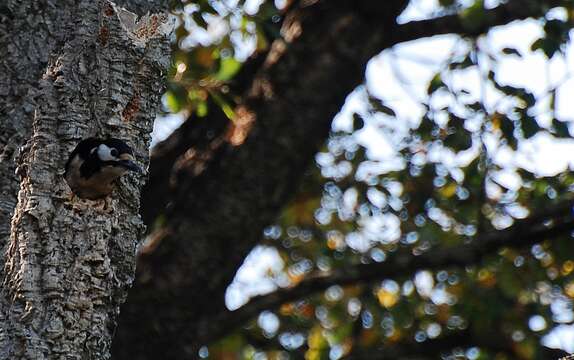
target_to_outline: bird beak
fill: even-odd
[[[143,170],[134,162],[130,160],[121,160],[119,163],[121,166],[128,170],[133,171],[139,173],[143,173]]]

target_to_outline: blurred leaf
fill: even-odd
[[[458,69],[465,69],[470,67],[476,65],[475,60],[474,62],[470,53],[466,53],[468,54],[460,61],[456,61],[449,64],[449,69],[453,70]]]
[[[486,20],[486,15],[484,3],[484,0],[475,0],[472,6],[469,7],[460,13],[463,22],[462,23],[465,28],[471,31],[475,31],[482,27]]]
[[[256,34],[256,39],[257,43],[256,47],[258,52],[266,51],[269,47],[269,42],[265,34],[259,29],[257,29]]]
[[[532,137],[538,133],[541,129],[534,117],[529,116],[525,115],[521,120],[521,127],[523,134],[526,139],[528,139]]]
[[[441,74],[437,73],[432,79],[428,86],[427,93],[430,95],[436,91],[437,90],[443,87],[446,87],[445,83],[442,81]]]
[[[227,81],[231,79],[240,69],[242,64],[233,57],[227,57],[221,59],[220,63],[220,67],[218,72],[215,76],[216,79],[223,81]]]
[[[328,346],[328,344],[323,334],[322,328],[318,325],[312,328],[309,333],[307,340],[310,351],[316,351],[315,356],[312,357],[315,359],[320,359],[320,351]]]
[[[203,16],[201,12],[193,12],[192,15],[192,17],[195,23],[199,26],[206,29],[208,25]]]
[[[373,97],[369,97],[369,103],[374,110],[392,117],[396,117],[396,115],[395,111],[391,108],[385,105],[383,101],[380,99]]]
[[[448,198],[450,198],[456,194],[457,187],[458,187],[456,183],[450,183],[446,186],[445,186],[440,189],[440,193],[443,197]]]
[[[466,130],[461,129],[461,130],[455,132],[446,136],[443,140],[443,144],[448,147],[455,151],[466,150],[472,146],[472,134]]]
[[[569,138],[571,137],[568,124],[567,122],[563,122],[555,118],[552,121],[552,125],[553,135],[554,133],[557,137],[564,138]]]
[[[502,113],[496,112],[492,117],[492,121],[494,128],[500,130],[504,139],[505,139],[507,143],[514,151],[517,147],[517,140],[514,134],[515,126],[514,121],[512,120]]]
[[[502,52],[507,55],[515,55],[519,57],[522,57],[522,55],[516,48],[506,47],[502,49]]]
[[[200,0],[196,2],[199,6],[199,12],[202,13],[208,13],[213,15],[217,15],[218,14],[217,12],[212,6],[209,0]]]
[[[188,35],[189,34],[187,30],[183,24],[179,26],[175,29],[176,38],[179,39],[180,39]]]
[[[365,124],[364,121],[360,115],[356,113],[354,113],[353,116],[353,124],[352,122],[353,131],[355,131],[359,130],[363,128]]]
[[[173,92],[168,92],[165,94],[166,104],[170,112],[175,113],[179,112],[181,108],[180,103],[177,98]]]
[[[552,20],[547,20],[544,26],[545,36],[537,40],[532,44],[531,48],[533,51],[542,50],[548,58],[552,58],[555,53],[560,51],[561,46],[569,40],[569,32],[571,28],[571,24],[558,19],[550,19]]]
[[[194,49],[192,53],[193,61],[202,68],[207,69],[211,69],[214,65],[217,58],[216,51],[216,47],[200,47]]]
[[[196,109],[196,111],[198,116],[203,117],[205,117],[208,113],[208,106],[206,101],[201,101],[196,104],[197,111]]]
[[[186,106],[187,102],[187,94],[184,88],[177,86],[170,86],[168,90],[165,95],[165,101],[166,105],[170,112],[175,113],[179,112],[182,108]]]
[[[444,145],[456,151],[464,150],[470,148],[472,145],[472,134],[464,128],[465,120],[459,117],[452,113],[449,113],[449,119],[447,132],[447,136],[443,140]]]
[[[439,0],[439,4],[444,7],[449,7],[455,4],[455,0]]]
[[[399,298],[399,294],[385,290],[384,288],[380,288],[377,292],[377,297],[379,302],[382,306],[386,308],[390,308],[392,307],[398,302]]]

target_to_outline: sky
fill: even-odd
[[[384,51],[370,61],[366,71],[366,86],[370,93],[378,97],[395,110],[401,127],[416,126],[423,112],[420,99],[425,99],[429,81],[447,62],[453,55],[463,52],[467,45],[456,36],[444,35],[401,44]],[[530,45],[543,33],[540,23],[534,20],[527,20],[496,28],[479,41],[480,48],[497,55],[502,48],[511,47],[518,49],[524,56],[520,58],[515,56],[500,58],[496,79],[502,83],[523,87],[541,96],[551,87],[558,86],[556,102],[556,119],[574,122],[574,45],[566,49],[565,56],[555,56],[549,63],[541,52],[530,52]],[[546,135],[537,135],[520,146],[517,154],[503,148],[497,150],[496,161],[510,169],[524,167],[541,175],[550,176],[574,166],[574,142],[569,140],[558,140]],[[257,246],[248,256],[228,289],[226,297],[227,307],[235,309],[246,303],[251,296],[272,292],[278,284],[267,277],[270,273],[281,280],[283,263],[277,251],[270,247]],[[383,115],[366,121],[366,127],[355,134],[356,140],[367,148],[369,156],[391,166],[397,155],[391,141],[377,128],[380,122],[389,121]],[[450,79],[454,87],[464,86],[471,91],[471,96],[484,99],[488,109],[493,112],[501,105],[497,94],[491,89],[481,92],[481,72],[472,70]],[[348,129],[354,112],[365,111],[365,89],[360,87],[349,95],[341,111],[334,120],[333,129]],[[574,326],[565,324],[557,327],[544,340],[545,345],[574,352]],[[414,0],[398,20],[404,22],[431,17],[438,6],[436,0]],[[176,114],[164,117],[155,122],[153,136],[154,144],[162,140],[182,122],[185,116]],[[533,330],[547,327],[542,317],[534,317],[528,321]],[[509,171],[501,174],[499,180],[511,186],[518,180]],[[541,125],[548,124],[551,118],[542,108],[537,120]],[[571,307],[557,308],[556,316],[572,313]],[[558,18],[566,17],[565,13],[555,9],[549,16]],[[266,321],[274,323],[275,319],[267,315],[259,319],[265,325]],[[190,46],[201,42],[204,36],[210,36],[202,33]],[[484,68],[491,66],[486,58],[481,60]],[[498,1],[486,1],[487,6],[495,6]],[[221,29],[215,27],[213,36],[217,37]],[[255,6],[258,0],[252,0],[248,6]],[[452,157],[452,163],[465,160]]]

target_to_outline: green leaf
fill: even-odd
[[[425,115],[421,120],[420,124],[417,130],[417,132],[421,137],[424,141],[429,141],[433,139],[433,133],[437,126],[436,125],[428,116],[429,115]]]
[[[205,117],[208,113],[208,106],[206,101],[200,101],[196,103],[197,109],[197,115],[200,117]]]
[[[238,72],[242,65],[239,61],[232,57],[221,58],[219,70],[215,76],[216,79],[223,81],[227,81],[233,78],[234,75]]]
[[[256,31],[256,45],[257,51],[261,52],[267,50],[269,46],[269,41],[267,37],[263,31],[258,27]]]
[[[170,112],[174,113],[178,112],[187,105],[188,101],[187,100],[187,93],[185,89],[181,87],[172,85],[169,89],[165,94],[164,100],[167,107]]]
[[[232,105],[225,99],[225,97],[218,93],[214,91],[211,91],[210,94],[211,95],[213,99],[221,109],[227,117],[228,119],[233,120],[235,115]]]
[[[525,89],[521,89],[517,94],[517,96],[525,102],[526,106],[527,107],[531,107],[535,105],[536,101],[536,97],[532,93]]]
[[[461,20],[464,27],[471,32],[480,29],[487,20],[486,15],[484,4],[484,0],[476,0],[473,5],[466,9],[460,13]]]
[[[173,92],[168,91],[165,95],[165,102],[170,112],[175,113],[179,111],[181,107],[177,98]]]

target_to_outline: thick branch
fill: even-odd
[[[377,354],[377,358],[386,359],[398,359],[413,360],[436,359],[441,358],[441,355],[448,354],[455,348],[468,348],[477,346],[484,350],[494,353],[504,353],[512,358],[519,359],[524,359],[524,356],[516,351],[513,340],[500,333],[500,330],[494,328],[493,331],[487,334],[474,334],[468,329],[458,332],[454,332],[444,336],[434,339],[430,339],[420,343],[414,342],[406,342],[386,344],[380,347],[370,348],[364,349],[360,348],[343,358],[346,360],[365,360],[373,358],[373,354]],[[542,346],[537,350],[538,360],[555,360],[563,356],[569,355],[565,351]]]
[[[169,195],[168,187],[171,168],[177,159],[188,150],[197,146],[197,142],[211,137],[205,134],[205,124],[211,124],[215,128],[206,131],[219,133],[222,123],[227,121],[226,117],[219,111],[214,111],[200,121],[202,119],[189,119],[165,141],[159,144],[151,155],[150,178],[142,197],[143,201],[147,201],[149,205],[143,204],[144,219],[150,222],[161,212],[164,206],[168,203]],[[448,34],[456,34],[466,36],[477,36],[486,32],[492,27],[535,16],[539,16],[542,12],[539,6],[525,6],[517,1],[511,2],[486,11],[482,22],[471,25],[459,14],[450,15],[426,20],[414,21],[395,27],[392,36],[386,37],[380,45],[380,50],[401,43],[434,36]],[[252,58],[248,60],[233,83],[233,89],[242,91],[264,63],[261,54],[257,54]],[[548,1],[549,5],[558,5],[559,1]]]
[[[483,21],[472,25],[459,14],[450,15],[426,20],[414,21],[395,27],[391,35],[383,39],[378,51],[400,43],[445,34],[456,34],[466,36],[477,36],[486,32],[492,27],[535,16],[539,16],[542,12],[540,6],[525,6],[517,1],[513,1],[509,3],[486,11]],[[151,222],[155,216],[161,213],[169,198],[168,186],[169,180],[170,166],[174,164],[177,158],[196,145],[197,136],[191,133],[197,133],[196,126],[196,121],[190,119],[168,139],[159,145],[157,150],[152,153],[150,169],[150,180],[146,186],[142,199],[149,202],[149,205],[143,204],[144,219]],[[257,54],[253,58],[249,59],[233,82],[233,90],[243,91],[264,63],[261,54]],[[223,116],[220,112],[213,112],[204,119],[203,123],[220,124]],[[558,1],[548,1],[549,5],[558,5]],[[149,198],[155,199],[150,202]]]
[[[507,24],[513,21],[542,16],[547,7],[556,6],[560,5],[560,0],[537,1],[512,0],[493,9],[485,10],[484,15],[479,19],[468,18],[462,14],[456,14],[418,21],[414,21],[398,26],[395,32],[393,40],[394,44],[425,38],[438,35],[450,34],[454,34],[473,37],[481,35],[489,31],[493,27]]]
[[[454,16],[396,26],[393,21],[400,2],[385,2],[332,0],[318,2],[290,13],[282,29],[283,39],[274,43],[269,55],[244,95],[242,104],[236,109],[237,119],[227,135],[228,142],[219,147],[206,168],[200,172],[188,171],[200,175],[177,178],[177,191],[171,199],[172,207],[167,211],[165,236],[154,252],[149,252],[140,259],[138,282],[122,314],[124,330],[120,327],[115,350],[129,349],[129,345],[138,344],[139,348],[130,350],[119,357],[138,356],[143,359],[164,356],[180,357],[194,354],[198,344],[198,335],[189,331],[189,325],[224,311],[224,292],[245,256],[260,238],[262,229],[274,220],[281,207],[292,195],[316,152],[328,135],[331,122],[349,92],[363,80],[365,64],[381,50],[402,42],[458,30],[467,35],[482,33],[492,26],[527,17],[539,15],[538,11],[513,13],[510,4],[487,12],[487,23],[472,29],[465,29],[464,20]],[[168,349],[169,353],[154,353],[154,349]],[[144,318],[150,325],[141,324]],[[187,345],[189,352],[181,352]],[[197,165],[190,162],[192,170]]]
[[[204,323],[205,328],[203,332],[207,336],[206,342],[219,337],[256,316],[262,311],[276,308],[283,304],[324,290],[334,285],[346,285],[369,282],[387,278],[406,277],[410,276],[421,270],[438,270],[453,267],[462,267],[478,263],[482,260],[484,256],[492,253],[503,247],[522,247],[571,232],[574,228],[574,218],[572,214],[573,202],[567,202],[518,222],[510,228],[500,231],[494,231],[478,237],[472,243],[449,248],[437,248],[419,256],[407,254],[403,256],[396,256],[383,263],[362,264],[350,268],[335,270],[332,274],[309,277],[291,288],[281,289],[267,295],[255,297],[246,305],[235,311],[224,313],[218,321]]]

